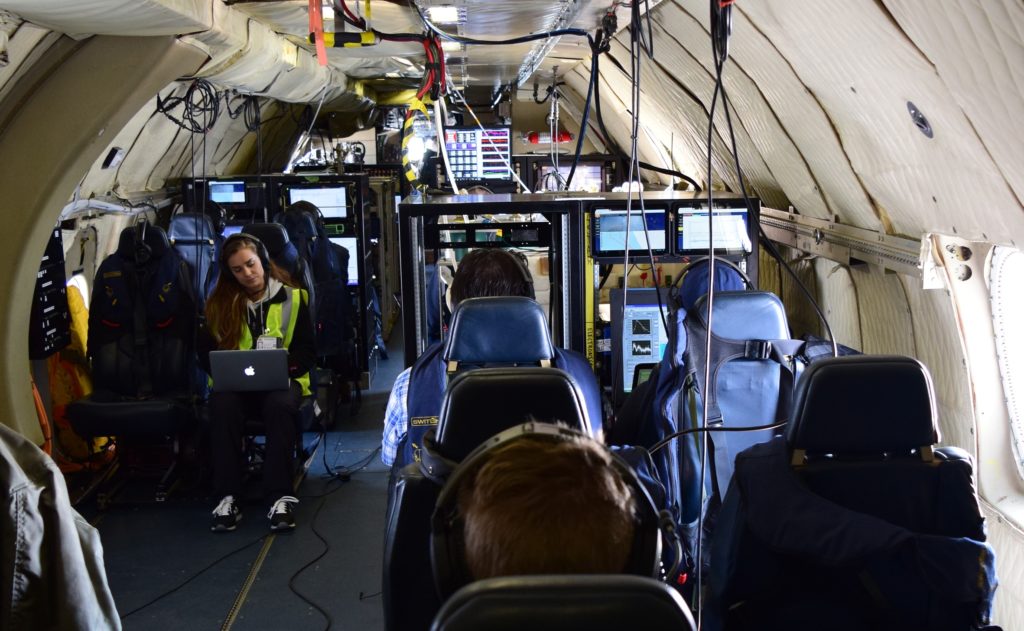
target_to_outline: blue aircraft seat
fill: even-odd
[[[706,535],[714,525],[714,515],[731,477],[734,455],[749,446],[769,439],[781,430],[758,430],[747,432],[709,432],[707,457],[702,477],[701,460],[703,440],[700,429],[704,393],[708,393],[708,427],[742,428],[769,425],[786,419],[800,362],[794,359],[804,342],[790,339],[784,308],[778,298],[769,292],[745,291],[716,291],[713,304],[711,359],[705,357],[705,340],[708,320],[707,295],[700,295],[688,309],[682,307],[680,293],[670,317],[669,341],[661,361],[643,388],[629,402],[629,424],[637,428],[616,435],[616,443],[634,441],[649,448],[666,439],[666,443],[651,455],[667,494],[666,508],[672,515],[685,544],[680,568],[691,575],[707,565],[707,547],[702,545],[701,563],[696,563],[701,524]],[[743,282],[738,271],[722,265],[723,275],[716,273],[716,287]],[[699,287],[707,287],[707,272],[687,276],[697,279]],[[668,441],[668,436],[688,430],[692,433]],[[704,383],[706,365],[710,364],[710,384]]]
[[[189,266],[193,289],[199,311],[205,310],[205,300],[214,287],[219,276],[220,235],[215,232],[213,222],[208,215],[200,213],[180,213],[172,216],[167,234],[170,243]]]
[[[742,451],[714,533],[706,629],[764,629],[768,628],[865,630],[914,629],[964,631],[988,625],[995,583],[993,550],[985,541],[985,526],[973,485],[971,457],[961,449],[933,447],[937,440],[935,396],[927,368],[911,358],[861,355],[822,360],[809,367],[798,385],[792,418],[784,436]]]
[[[430,520],[444,481],[457,464],[473,449],[498,432],[519,425],[530,416],[541,422],[559,421],[572,428],[589,432],[590,426],[586,404],[577,383],[567,373],[555,368],[527,367],[504,367],[500,368],[483,368],[458,374],[452,381],[444,397],[435,440],[428,437],[421,460],[408,465],[396,473],[389,497],[383,578],[383,594],[386,628],[390,630],[407,630],[426,629],[441,603],[433,585],[429,545],[431,529]]]
[[[449,380],[458,373],[483,367],[509,366],[556,367],[568,373],[582,392],[592,433],[598,432],[602,426],[601,392],[589,362],[579,354],[556,348],[552,342],[545,313],[537,302],[527,297],[482,297],[463,300],[453,314],[450,332],[446,342],[429,347],[413,366],[407,398],[410,425],[398,448],[393,469],[398,470],[417,460],[425,434],[437,424],[443,396]]]
[[[474,582],[457,591],[439,611],[431,627],[432,631],[473,631],[484,629],[491,631],[562,631],[568,629],[592,631],[619,631],[623,629],[656,629],[664,631],[690,631],[696,629],[688,607],[676,590],[653,578],[624,575],[555,575],[500,577]]]

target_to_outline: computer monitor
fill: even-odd
[[[353,286],[359,284],[359,280],[358,263],[359,259],[357,237],[329,237],[329,241],[346,249],[349,255],[348,260],[348,285]]]
[[[304,184],[287,186],[285,190],[286,199],[288,206],[302,200],[317,206],[325,219],[344,219],[348,217],[347,209],[348,203],[347,199],[348,187],[343,184],[331,183],[333,184],[311,185]]]
[[[715,252],[722,254],[746,254],[752,252],[752,243],[748,221],[748,213],[746,208],[716,208],[713,213],[713,235]],[[700,208],[679,207],[676,212],[676,253],[682,255],[706,254],[709,248],[709,214],[706,207]]]
[[[219,181],[213,180],[207,181],[208,197],[212,201],[221,204],[246,204],[246,183],[242,180]]]
[[[620,259],[624,258],[627,241],[631,259],[647,258],[648,254],[648,239],[651,252],[656,256],[667,254],[667,215],[665,207],[647,207],[643,213],[639,207],[631,208],[628,214],[629,227],[627,231],[627,210],[623,208],[612,208],[596,206],[593,211],[592,229],[593,257],[597,259]],[[644,228],[646,222],[646,232]]]
[[[577,165],[569,190],[574,191],[600,192],[605,190],[604,163],[596,162],[582,162]],[[560,190],[561,183],[554,175],[555,170],[553,165],[548,164],[538,166],[534,187],[538,190],[544,190],[551,191]],[[558,170],[562,181],[568,178],[571,168],[571,159],[567,159],[568,164],[560,164]]]
[[[662,308],[668,318],[669,296],[667,288],[632,288],[625,290],[614,288],[610,291],[613,365],[613,397],[617,403],[631,392],[636,384],[635,375],[661,360],[669,341],[669,334],[662,319]],[[657,290],[661,292],[661,306],[659,306]],[[623,309],[623,295],[627,303]]]
[[[225,239],[231,235],[236,234],[242,231],[244,224],[226,224],[221,234],[221,236]]]
[[[492,126],[490,127],[451,127],[445,129],[445,145],[454,178],[460,183],[467,181],[472,182],[511,181],[511,128],[507,126]]]

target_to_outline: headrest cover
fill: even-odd
[[[167,233],[169,240],[177,242],[211,241],[217,238],[211,218],[207,215],[200,213],[180,213],[173,216]]]
[[[698,299],[707,294],[709,286],[709,277],[708,273],[709,261],[703,260],[691,265],[681,282],[680,293],[680,304],[687,311],[693,309]],[[740,291],[745,289],[745,282],[739,272],[730,265],[719,261],[715,264],[714,272],[715,282],[714,286],[716,292],[731,291]]]
[[[856,355],[823,360],[810,366],[798,382],[792,418],[787,428],[786,438],[791,448],[821,453],[861,453],[907,451],[938,442],[936,405],[931,378],[924,365],[911,357]]]
[[[565,372],[552,368],[529,367],[525,368],[485,368],[459,374],[451,381],[445,394],[437,428],[437,448],[445,457],[459,462],[471,451],[495,434],[533,419],[542,422],[560,421],[568,427],[591,435],[591,426],[582,394],[574,380]]]
[[[778,297],[769,292],[737,291],[715,293],[714,300],[714,312],[712,320],[712,333],[722,338],[738,340],[749,339],[764,340],[789,339],[789,330],[784,308]],[[706,324],[707,321],[707,295],[698,298],[694,308]]]
[[[255,237],[261,241],[265,246],[271,258],[276,258],[285,250],[289,244],[289,237],[287,232],[282,224],[274,223],[254,223],[243,226],[242,232]]]
[[[554,358],[554,350],[547,322],[547,316],[536,301],[523,297],[484,297],[464,300],[457,306],[452,318],[451,330],[443,354],[444,362],[457,361],[465,363],[533,363]]]

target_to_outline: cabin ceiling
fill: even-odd
[[[347,78],[384,81],[383,86],[412,87],[422,78],[425,60],[420,43],[384,41],[369,47],[327,49],[328,68],[315,71],[315,47],[307,41],[310,29],[309,1],[228,0],[209,2],[198,0],[95,0],[71,3],[54,0],[6,0],[0,6],[37,25],[79,37],[96,34],[149,36],[175,34],[205,50],[212,58],[200,75],[223,85],[292,102],[313,100],[303,91],[247,80],[246,73],[218,73],[264,49],[260,66],[264,73],[273,66],[303,66],[303,82],[319,92],[326,85],[329,92],[346,89]],[[491,0],[426,0],[392,1],[374,0],[368,25],[380,32],[399,34],[419,34],[425,30],[418,10],[426,12],[434,6],[456,6],[459,22],[436,24],[442,30],[467,39],[502,40],[564,28],[578,28],[592,33],[611,9],[618,15],[620,27],[627,24],[629,9],[620,7],[621,0],[518,0],[502,2]],[[585,38],[570,36],[513,45],[461,45],[451,42],[445,44],[450,75],[455,85],[496,87],[513,83],[523,84],[536,74],[549,79],[555,72],[564,72],[591,54]],[[329,0],[322,0],[326,10],[324,26],[326,32],[359,31],[333,15]],[[360,0],[347,0],[348,8],[362,18],[365,5]]]

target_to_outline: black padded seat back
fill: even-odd
[[[491,578],[469,584],[458,591],[442,606],[431,627],[433,631],[620,631],[628,629],[670,631],[689,631],[696,628],[687,606],[677,591],[665,584],[650,578],[628,575],[546,575]]]
[[[791,422],[787,426],[786,439],[791,448],[803,450],[809,454],[862,454],[905,453],[938,443],[937,414],[933,385],[927,369],[915,359],[897,356],[858,355],[822,360],[809,367],[797,385]]]
[[[581,391],[572,378],[565,372],[554,368],[530,367],[526,368],[482,368],[457,375],[449,385],[444,398],[436,432],[436,443],[439,452],[447,458],[458,462],[493,435],[532,419],[542,422],[560,422],[569,427],[591,435],[591,426]]]
[[[194,334],[195,302],[187,265],[172,247],[164,231],[158,227],[142,224],[122,230],[117,250],[98,267],[90,305],[88,351],[91,361],[94,392],[89,396],[68,405],[68,416],[76,432],[83,436],[124,435],[171,436],[195,421],[191,403],[195,370]]]
[[[93,386],[98,392],[133,397],[167,394],[181,395],[189,393],[194,362],[193,330],[195,307],[187,265],[172,248],[165,232],[157,226],[142,225],[125,228],[119,238],[118,249],[99,266],[90,304],[88,352],[92,361]]]
[[[453,363],[477,365],[490,364],[521,365],[550,363],[556,355],[548,326],[546,314],[536,301],[523,297],[483,297],[464,300],[457,307],[453,315],[449,335],[442,356],[452,373]]]
[[[946,447],[931,455],[939,437],[934,389],[927,369],[913,357],[858,355],[823,360],[810,366],[798,384],[792,422],[787,428],[786,441],[793,452],[798,474],[809,489],[845,507],[920,533],[985,540],[982,517],[974,492],[971,460],[964,451]]]
[[[725,617],[727,628],[972,629],[991,604],[991,580],[986,578],[993,561],[973,483],[970,455],[956,448],[933,448],[937,437],[934,391],[926,368],[913,358],[857,355],[823,360],[808,367],[797,389],[793,415],[785,437],[748,449],[736,459],[736,475],[724,501],[713,541],[711,614]]]

